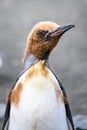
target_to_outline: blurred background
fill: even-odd
[[[6,101],[6,97],[8,89],[12,87],[13,84],[21,70],[21,62],[26,44],[27,37],[30,31],[35,24],[40,21],[53,21],[60,25],[71,23],[75,24],[75,28],[74,28],[63,35],[58,46],[55,49],[51,55],[50,60],[53,69],[60,80],[64,86],[66,90],[68,97],[72,113],[75,119],[75,121],[77,121],[77,117],[79,117],[79,115],[86,115],[87,113],[87,0],[36,0],[38,1],[32,0],[0,0],[0,123],[1,125],[3,115],[4,113]],[[86,122],[87,124],[87,119]]]

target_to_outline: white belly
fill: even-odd
[[[39,77],[35,77],[27,81],[23,88],[18,106],[15,106],[13,103],[11,106],[10,119],[9,130],[68,130],[68,128],[66,116],[65,107],[63,102],[60,96],[58,99],[56,98],[55,87],[59,87],[58,83],[57,82],[55,78],[55,85],[52,80],[46,77],[46,78],[43,76],[37,76]],[[18,79],[21,81],[22,79],[23,78]],[[53,78],[54,80],[54,75]]]

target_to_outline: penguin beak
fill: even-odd
[[[47,34],[45,37],[45,41],[47,41],[51,38],[54,38],[59,36],[59,37],[67,31],[72,28],[76,26],[73,24],[69,24],[67,25],[61,26],[56,29],[49,32]]]
[[[67,31],[75,26],[76,25],[71,24],[67,25],[61,26],[54,30],[50,32],[50,37],[55,37],[60,36]]]

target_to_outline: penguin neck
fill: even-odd
[[[24,63],[23,69],[24,71],[28,69],[32,66],[39,62],[41,60],[43,59],[40,59],[39,59],[33,55],[31,54],[29,54],[26,59]],[[44,59],[43,60],[45,60],[45,65],[49,68],[50,68],[49,61],[48,57],[47,59]]]

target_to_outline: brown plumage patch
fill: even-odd
[[[66,96],[64,96],[63,99],[64,99],[64,103],[67,104],[68,102],[68,100]]]
[[[68,100],[67,101],[67,97],[64,96],[62,92],[62,91],[57,88],[55,89],[57,101],[58,101],[60,97],[64,103],[67,104]]]
[[[8,90],[7,93],[6,98],[9,103],[11,99],[11,96],[12,90]]]
[[[56,87],[55,89],[56,95],[57,102],[58,101],[60,97],[62,100],[63,101],[64,101],[63,98],[63,95],[61,90]]]
[[[20,95],[22,90],[22,83],[18,83],[16,87],[15,85],[16,88],[13,89],[11,95],[11,103],[15,103],[13,104],[18,105],[20,99]]]
[[[44,61],[40,60],[42,61],[40,61],[29,69],[26,75],[26,80],[27,80],[33,77],[33,76],[44,75],[42,76],[47,77],[49,73],[44,63]]]
[[[56,97],[58,101],[60,97],[64,103],[67,103],[67,97],[64,96],[61,90],[60,91],[57,87],[55,88],[56,96]]]

